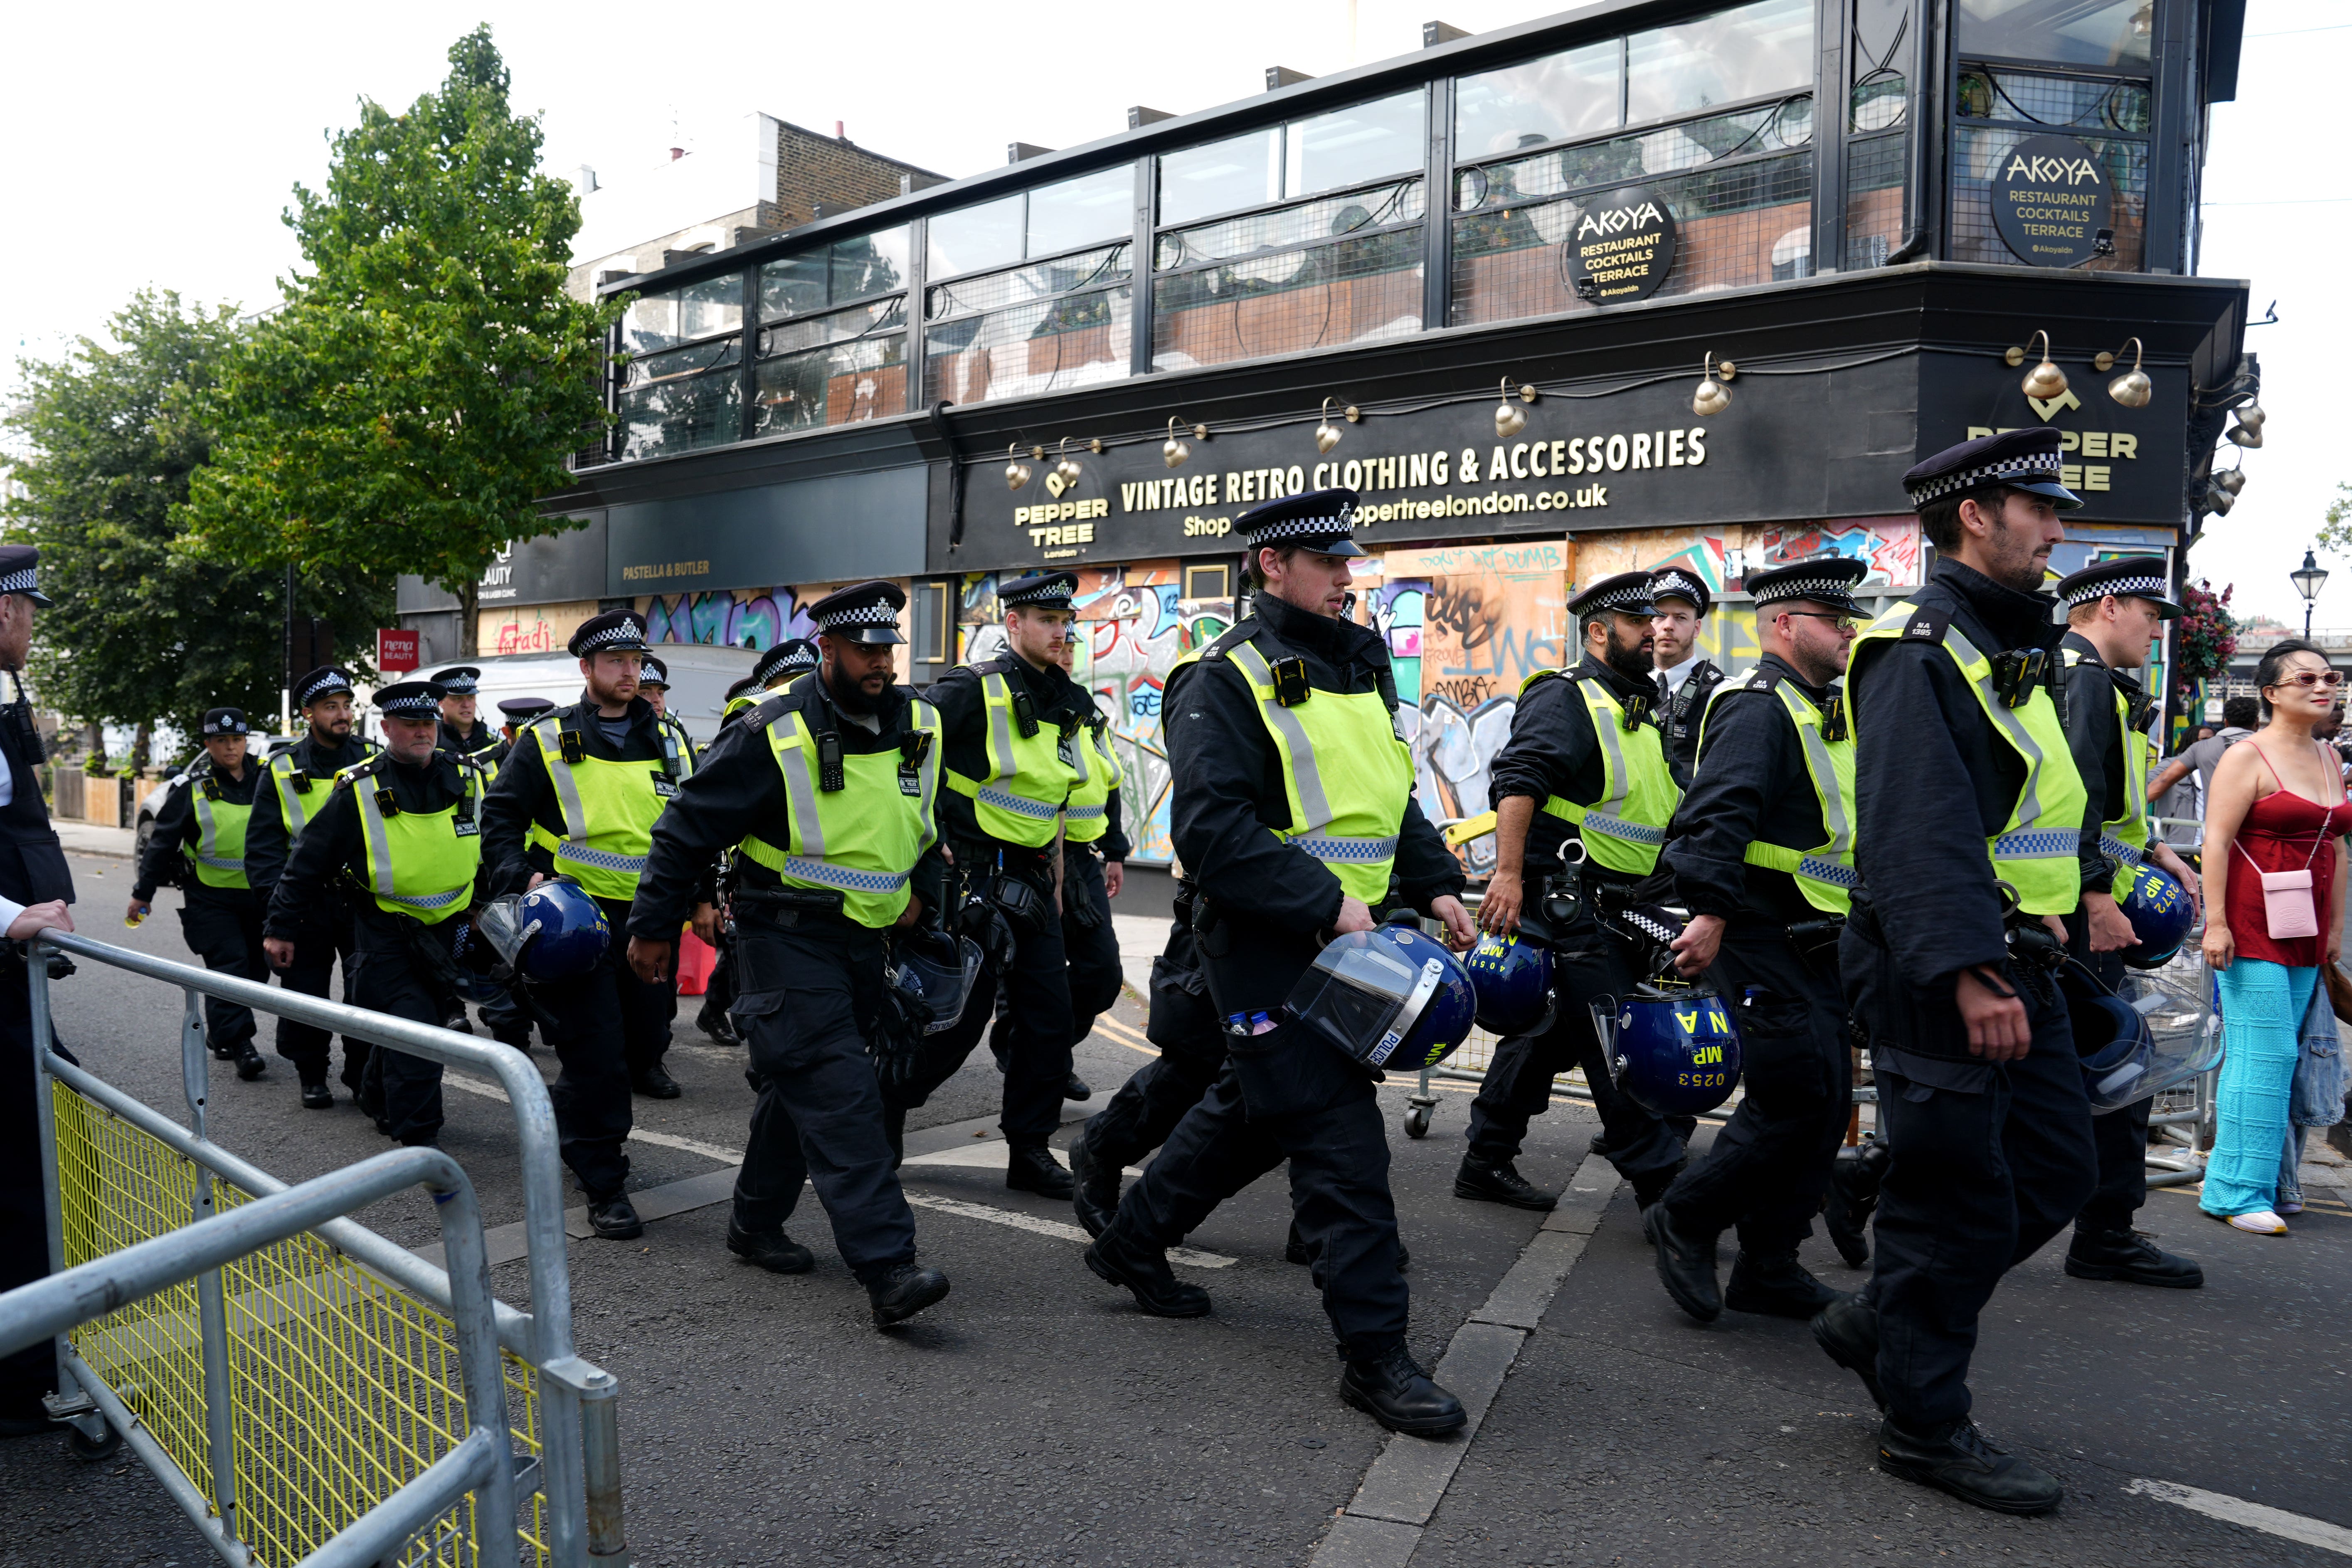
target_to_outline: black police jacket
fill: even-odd
[[[2093,814],[2100,825],[2128,816],[2128,777],[2125,744],[2144,742],[2138,734],[2127,736],[2116,715],[2115,699],[2118,690],[2131,702],[2146,695],[2137,679],[2105,666],[2095,647],[2086,638],[2070,630],[2063,637],[2060,648],[2079,653],[2080,661],[2063,672],[2064,700],[2062,714],[2072,754],[2092,802]],[[2086,863],[2084,869],[2085,892],[2112,890],[2114,869],[2102,854],[2095,868]]]
[[[278,788],[264,769],[263,784],[257,788],[247,829],[247,879],[266,904],[287,862],[289,842]],[[322,743],[314,730],[292,747],[292,765],[299,777],[311,781],[310,790],[304,792],[306,821],[312,819],[328,796],[328,784],[339,772],[365,761],[380,748],[354,732],[331,748]]]
[[[501,766],[510,748],[508,742],[478,718],[468,732],[461,733],[446,720],[440,723],[438,747],[478,758],[494,773]]]
[[[209,755],[203,756],[172,781],[173,785],[154,822],[152,833],[138,863],[131,898],[141,902],[152,901],[158,885],[181,884],[186,900],[230,906],[249,905],[260,896],[251,889],[224,889],[206,886],[194,875],[183,848],[197,842],[201,829],[194,810],[194,799],[207,781],[217,784],[220,801],[234,805],[256,805],[259,791],[268,782],[257,757],[247,754],[241,780],[215,769]],[[251,883],[251,858],[248,847],[247,875]]]
[[[1853,660],[1846,689],[1855,732],[1856,860],[1872,921],[1908,986],[1945,997],[1958,970],[2005,959],[2002,911],[1985,842],[2005,826],[2025,782],[2024,763],[1994,730],[1955,662],[1937,642],[1895,639],[1861,644]],[[1987,655],[2025,648],[2056,649],[2052,596],[2009,590],[1958,562],[1944,558],[1910,602],[1950,616],[1950,624]],[[2100,791],[2090,788],[2078,860],[2086,879],[2096,873]]]
[[[992,765],[987,754],[988,724],[982,686],[985,672],[1002,668],[1013,693],[1026,693],[1040,724],[1085,724],[1097,713],[1092,697],[1056,665],[1041,670],[1008,649],[997,658],[955,668],[921,695],[939,710],[943,742],[942,767],[971,779],[987,778]],[[951,842],[997,843],[980,828],[973,800],[948,787],[943,776],[937,801],[941,831]]]
[[[1223,917],[1310,935],[1331,927],[1344,896],[1337,876],[1308,853],[1271,833],[1291,826],[1281,761],[1250,687],[1226,661],[1203,657],[1172,673],[1162,703],[1171,775],[1171,832],[1176,853],[1186,873]],[[1347,621],[1307,612],[1263,594],[1253,599],[1250,617],[1233,629],[1264,627],[1287,654],[1303,658],[1311,689],[1344,694],[1392,690],[1387,650],[1378,634]],[[1404,902],[1425,912],[1435,897],[1459,893],[1465,881],[1460,865],[1413,800],[1407,801],[1394,867]]]
[[[1558,870],[1559,847],[1577,832],[1576,826],[1540,809],[1552,795],[1585,805],[1600,801],[1605,788],[1605,770],[1600,744],[1578,682],[1585,679],[1599,682],[1622,705],[1640,704],[1643,722],[1656,728],[1655,705],[1660,693],[1654,679],[1630,679],[1588,654],[1568,671],[1577,679],[1540,679],[1520,695],[1507,740],[1489,765],[1489,793],[1492,805],[1517,795],[1534,799],[1538,807],[1528,832],[1522,871],[1530,878]]]
[[[1662,680],[1657,682],[1658,719],[1672,774],[1678,787],[1687,789],[1695,768],[1702,722],[1713,694],[1727,679],[1726,673],[1710,660],[1701,658],[1686,675],[1678,689],[1667,695]]]
[[[835,729],[847,755],[899,751],[898,729],[906,703],[917,695],[907,686],[890,687],[877,704],[878,733],[845,716],[826,690],[821,675],[803,677],[721,730],[653,828],[652,843],[628,922],[629,934],[651,942],[674,942],[696,903],[709,897],[709,868],[716,857],[752,836],[779,847],[790,843],[790,804],[768,731],[788,711],[806,711],[814,727]],[[936,842],[912,870],[910,888],[928,915],[943,908],[946,866]],[[772,889],[782,885],[771,868],[740,854],[733,866],[738,887]],[[942,784],[934,795],[935,806],[950,795]]]
[[[264,929],[267,938],[292,940],[324,918],[324,900],[343,896],[359,927],[394,937],[414,919],[383,910],[369,893],[363,827],[352,787],[331,788],[310,818],[269,897]],[[390,789],[395,805],[404,812],[433,813],[446,810],[465,796],[469,763],[457,754],[437,749],[425,766],[391,762],[363,781],[364,786]],[[489,863],[486,854],[476,879],[472,901],[478,904],[489,896]]]
[[[20,681],[16,685],[16,700],[0,708],[0,764],[7,769],[11,796],[0,808],[0,896],[25,907],[58,899],[70,904],[76,900],[71,876],[34,769],[42,753],[39,733]]]
[[[493,895],[524,891],[533,872],[552,875],[556,869],[551,850],[528,843],[528,831],[534,822],[560,840],[567,836],[562,806],[547,771],[542,747],[535,738],[521,731],[484,805],[483,848]],[[594,702],[587,699],[533,721],[533,727],[575,721],[586,756],[614,762],[666,761],[667,753],[660,721],[644,697],[632,698],[624,714],[628,726],[621,745],[608,740]]]
[[[1692,912],[1729,920],[1744,917],[1782,925],[1820,917],[1788,871],[1746,864],[1743,855],[1755,840],[1797,848],[1820,844],[1828,835],[1800,736],[1774,685],[1790,682],[1819,707],[1828,704],[1831,690],[1809,684],[1784,659],[1767,654],[1750,677],[1725,685],[1707,711],[1694,777],[1676,811],[1661,858],[1674,875],[1677,893]]]

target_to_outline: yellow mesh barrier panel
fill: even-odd
[[[297,1563],[452,1450],[469,1428],[452,1323],[446,1317],[307,1233],[236,1260],[222,1268],[240,1535],[265,1568]],[[65,1258],[70,1268],[192,1223],[200,1168],[131,1124],[53,1083]],[[70,1335],[75,1350],[106,1380],[202,1493],[214,1495],[207,1454],[205,1385],[197,1289],[193,1281],[79,1326]],[[469,1564],[475,1561],[475,1500],[468,1496],[419,1533],[402,1564]],[[508,1416],[519,1461],[529,1464],[541,1451],[536,1371],[509,1352],[502,1356]],[[533,1489],[519,1540],[526,1562],[546,1563],[544,1498]],[[214,1178],[214,1201],[225,1210],[252,1196]]]

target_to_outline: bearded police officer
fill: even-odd
[[[2043,1512],[2063,1500],[2057,1479],[1988,1440],[1972,1424],[1967,1377],[1979,1312],[2006,1271],[2057,1234],[2091,1195],[2095,1172],[2085,1086],[2052,967],[2086,875],[2097,875],[2099,810],[2085,793],[2059,719],[2054,600],[2039,591],[2051,549],[2063,538],[2057,513],[2081,504],[2061,482],[2059,432],[2034,428],[1973,439],[1914,467],[1904,482],[1938,558],[1927,585],[1867,627],[1853,646],[1847,688],[1854,739],[1857,889],[1841,949],[1846,991],[1869,1040],[1889,1155],[1877,1209],[1872,1282],[1814,1319],[1814,1335],[1831,1357],[1861,1375],[1883,1406],[1879,1467],[2001,1512]]]
[[[1667,1122],[1615,1089],[1587,1000],[1624,995],[1639,979],[1629,942],[1600,924],[1590,899],[1579,899],[1572,919],[1555,922],[1539,912],[1546,878],[1562,876],[1560,847],[1574,837],[1587,858],[1580,876],[1585,887],[1622,895],[1652,873],[1679,797],[1654,712],[1660,689],[1652,678],[1654,608],[1646,573],[1628,572],[1603,578],[1569,600],[1584,656],[1568,670],[1539,673],[1522,686],[1508,740],[1490,765],[1490,792],[1496,812],[1496,862],[1479,916],[1489,931],[1519,931],[1554,950],[1559,1008],[1543,1034],[1507,1038],[1496,1049],[1472,1109],[1466,1153],[1454,1183],[1456,1196],[1540,1211],[1553,1208],[1558,1197],[1524,1180],[1514,1165],[1530,1119],[1549,1108],[1554,1076],[1580,1064],[1604,1129],[1595,1146],[1632,1185],[1643,1208],[1654,1202],[1681,1167],[1688,1128]]]
[[[586,684],[582,700],[536,720],[521,732],[485,807],[485,850],[497,892],[520,892],[556,874],[572,878],[600,903],[614,933],[625,930],[655,823],[686,775],[674,746],[637,689],[645,642],[643,622],[633,611],[616,610],[583,621],[568,644]],[[644,981],[625,961],[617,936],[596,968],[580,981],[532,990],[533,1000],[551,1016],[562,1072],[551,1090],[564,1159],[586,1193],[591,1222],[600,1237],[625,1240],[641,1234],[641,1222],[624,1193],[630,1160],[622,1146],[633,1124],[632,1089],[657,1098],[677,1098],[679,1089],[660,1068],[676,1002],[670,983]]]
[[[871,582],[836,592],[814,606],[823,669],[723,731],[672,808],[658,820],[630,926],[629,960],[642,980],[657,980],[714,856],[732,849],[740,880],[734,893],[739,988],[732,1012],[745,1036],[759,1093],[727,1237],[730,1251],[775,1273],[807,1272],[814,1259],[782,1229],[808,1180],[826,1210],[841,1258],[868,1291],[877,1328],[903,1321],[948,1294],[947,1278],[915,1263],[915,1226],[895,1171],[874,1059],[908,1046],[886,1032],[880,1017],[891,934],[938,916],[946,881],[934,822],[940,754],[937,712],[892,679],[904,593],[892,583]]]
[[[1060,572],[1027,575],[999,584],[1007,649],[995,658],[952,670],[926,694],[940,712],[945,746],[941,814],[961,879],[1000,910],[1011,931],[1011,956],[994,976],[1010,995],[1002,1126],[1009,1146],[1007,1186],[1065,1200],[1072,1194],[1070,1178],[1047,1149],[1072,1071],[1073,980],[1059,896],[1058,844],[1065,809],[1078,781],[1092,700],[1067,677],[1059,658],[1071,629],[1075,574]],[[990,1007],[973,1005],[959,1028],[945,1035],[925,1073],[933,1081],[952,1071],[989,1022]]]
[[[440,746],[470,757],[494,775],[507,754],[508,742],[478,718],[478,668],[460,665],[435,672],[426,679],[446,692],[440,702],[442,727]]]
[[[247,874],[266,916],[290,852],[325,799],[334,778],[374,755],[377,746],[354,732],[354,691],[348,671],[322,666],[301,676],[292,693],[306,726],[302,738],[268,761],[267,787],[257,794],[247,829]],[[291,956],[286,963],[274,962],[285,988],[312,997],[327,998],[336,964],[342,963],[345,994],[352,993],[354,931],[345,889],[331,880],[305,902],[300,924],[288,933]],[[331,1039],[327,1031],[281,1016],[276,1026],[275,1053],[296,1065],[303,1107],[329,1110],[335,1101],[328,1084]],[[362,1097],[370,1045],[345,1036],[341,1079],[356,1103]]]
[[[183,887],[182,926],[187,943],[212,971],[266,984],[268,973],[262,952],[262,905],[247,877],[247,829],[263,773],[247,755],[248,725],[242,710],[218,707],[204,713],[198,729],[205,753],[171,781],[173,786],[139,861],[126,917],[134,925],[147,917],[158,884]],[[250,1007],[218,997],[204,999],[207,1042],[215,1057],[235,1063],[238,1078],[249,1081],[264,1077],[267,1066],[255,1046],[256,1021]]]
[[[2168,596],[2168,569],[2161,557],[2135,556],[2097,563],[2060,580],[2055,592],[2067,606],[2069,628],[2062,641],[2066,700],[2062,713],[2077,768],[2102,822],[2100,864],[2086,868],[2082,907],[2067,919],[2070,949],[2110,991],[2121,990],[2126,970],[2123,952],[2135,942],[2130,923],[2117,906],[2136,867],[2150,861],[2177,879],[2194,903],[2201,895],[2201,881],[2149,828],[2147,784],[2154,745],[2147,732],[2159,707],[2128,671],[2142,667],[2165,622],[2183,613]],[[2076,1220],[2063,1270],[2074,1278],[2188,1289],[2202,1285],[2202,1269],[2193,1261],[2168,1255],[2134,1229],[2133,1217],[2146,1201],[2146,1152],[2152,1096],[2092,1119],[2098,1168],[2097,1187]]]
[[[1727,675],[1697,648],[1703,623],[1711,608],[1711,595],[1706,583],[1691,568],[1677,565],[1654,570],[1649,576],[1654,660],[1660,692],[1658,721],[1676,781],[1686,785],[1696,761],[1700,721]]]
[[[1706,1158],[1685,1170],[1644,1216],[1662,1279],[1676,1304],[1703,1322],[1724,1309],[1808,1320],[1839,1296],[1800,1266],[1796,1253],[1821,1208],[1851,1104],[1851,1059],[1835,948],[1853,885],[1853,748],[1843,718],[1840,683],[1862,608],[1851,593],[1866,571],[1861,563],[1826,556],[1748,574],[1762,657],[1753,670],[1721,686],[1699,722],[1695,777],[1677,811],[1662,858],[1692,919],[1674,945],[1682,974],[1706,977],[1741,1021],[1743,1100]],[[1741,1248],[1727,1290],[1717,1291],[1716,1238],[1736,1224]]]
[[[339,774],[310,818],[275,885],[266,921],[264,944],[271,963],[281,969],[293,963],[298,937],[328,918],[323,904],[340,881],[349,883],[355,952],[349,968],[348,1001],[358,1006],[440,1027],[460,1012],[453,944],[483,896],[482,806],[488,783],[486,770],[472,758],[437,746],[442,689],[429,681],[408,681],[382,688],[374,694],[386,738],[385,750]],[[383,1132],[404,1145],[435,1145],[443,1121],[441,1063],[380,1047],[370,1054],[361,1101]]]
[[[1371,1081],[1360,1065],[1286,1016],[1286,1000],[1333,933],[1365,931],[1391,897],[1444,921],[1454,946],[1468,947],[1475,930],[1458,898],[1462,870],[1413,801],[1412,756],[1394,729],[1395,688],[1381,636],[1345,619],[1356,494],[1346,489],[1312,492],[1259,507],[1239,518],[1255,589],[1249,616],[1171,670],[1166,699],[1174,849],[1192,879],[1205,978],[1232,1052],[1204,1097],[1183,1116],[1086,1257],[1097,1275],[1128,1288],[1146,1312],[1184,1318],[1210,1310],[1207,1292],[1174,1279],[1164,1254],[1227,1198],[1287,1158],[1294,1213],[1303,1246],[1316,1258],[1325,1309],[1346,1356],[1342,1397],[1396,1431],[1435,1436],[1465,1424],[1463,1406],[1419,1369],[1405,1346],[1408,1314],[1382,1121]]]

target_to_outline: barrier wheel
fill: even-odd
[[[1403,1121],[1404,1129],[1409,1137],[1418,1140],[1426,1137],[1431,1124],[1431,1108],[1423,1106],[1413,1106],[1406,1111]]]
[[[77,1458],[86,1462],[99,1462],[114,1457],[122,1446],[121,1434],[101,1417],[104,1436],[95,1440],[88,1437],[79,1426],[68,1424],[68,1445],[69,1452]]]

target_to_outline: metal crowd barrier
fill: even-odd
[[[569,1568],[624,1561],[615,1379],[574,1352],[556,1129],[545,1082],[521,1054],[445,1030],[50,931],[28,945],[28,973],[40,1131],[52,1276],[289,1192],[288,1184],[210,1141],[205,1129],[209,1064],[198,998],[206,994],[493,1079],[504,1090],[517,1126],[532,1310],[489,1303],[520,1463],[504,1485],[530,1507],[519,1526],[510,1507],[488,1512],[499,1528],[476,1531],[487,1505],[446,1517],[436,1541],[334,1562],[490,1562],[511,1528],[534,1562]],[[328,1217],[275,1246],[58,1332],[58,1417],[72,1424],[86,1452],[125,1436],[229,1563],[243,1565],[302,1562],[433,1475],[447,1480],[480,1398],[448,1365],[464,1331],[450,1275],[347,1217]],[[52,950],[163,982],[184,992],[181,1049],[187,1128],[56,1054],[47,959]]]
[[[299,1252],[308,1232],[415,1184],[432,1192],[445,1242],[465,1434],[420,1473],[304,1556],[309,1568],[359,1568],[405,1556],[410,1543],[470,1497],[478,1515],[496,1521],[515,1517],[517,1489],[485,1238],[478,1199],[462,1169],[439,1149],[396,1150],[221,1212],[0,1295],[0,1355],[56,1337],[62,1346],[92,1322],[140,1321],[184,1343],[192,1331],[198,1337],[206,1391],[228,1382],[231,1342],[226,1328],[225,1276],[292,1243]],[[240,1537],[239,1468],[209,1463],[201,1484],[78,1352],[61,1348],[64,1363],[226,1560],[237,1564],[266,1561]],[[485,1568],[516,1568],[518,1538],[513,1530],[471,1531],[472,1561]],[[215,1458],[232,1443],[229,1403],[208,1399],[205,1412]],[[193,1330],[184,1300],[191,1281],[197,1289]],[[428,1560],[446,1560],[438,1539],[426,1544]]]

